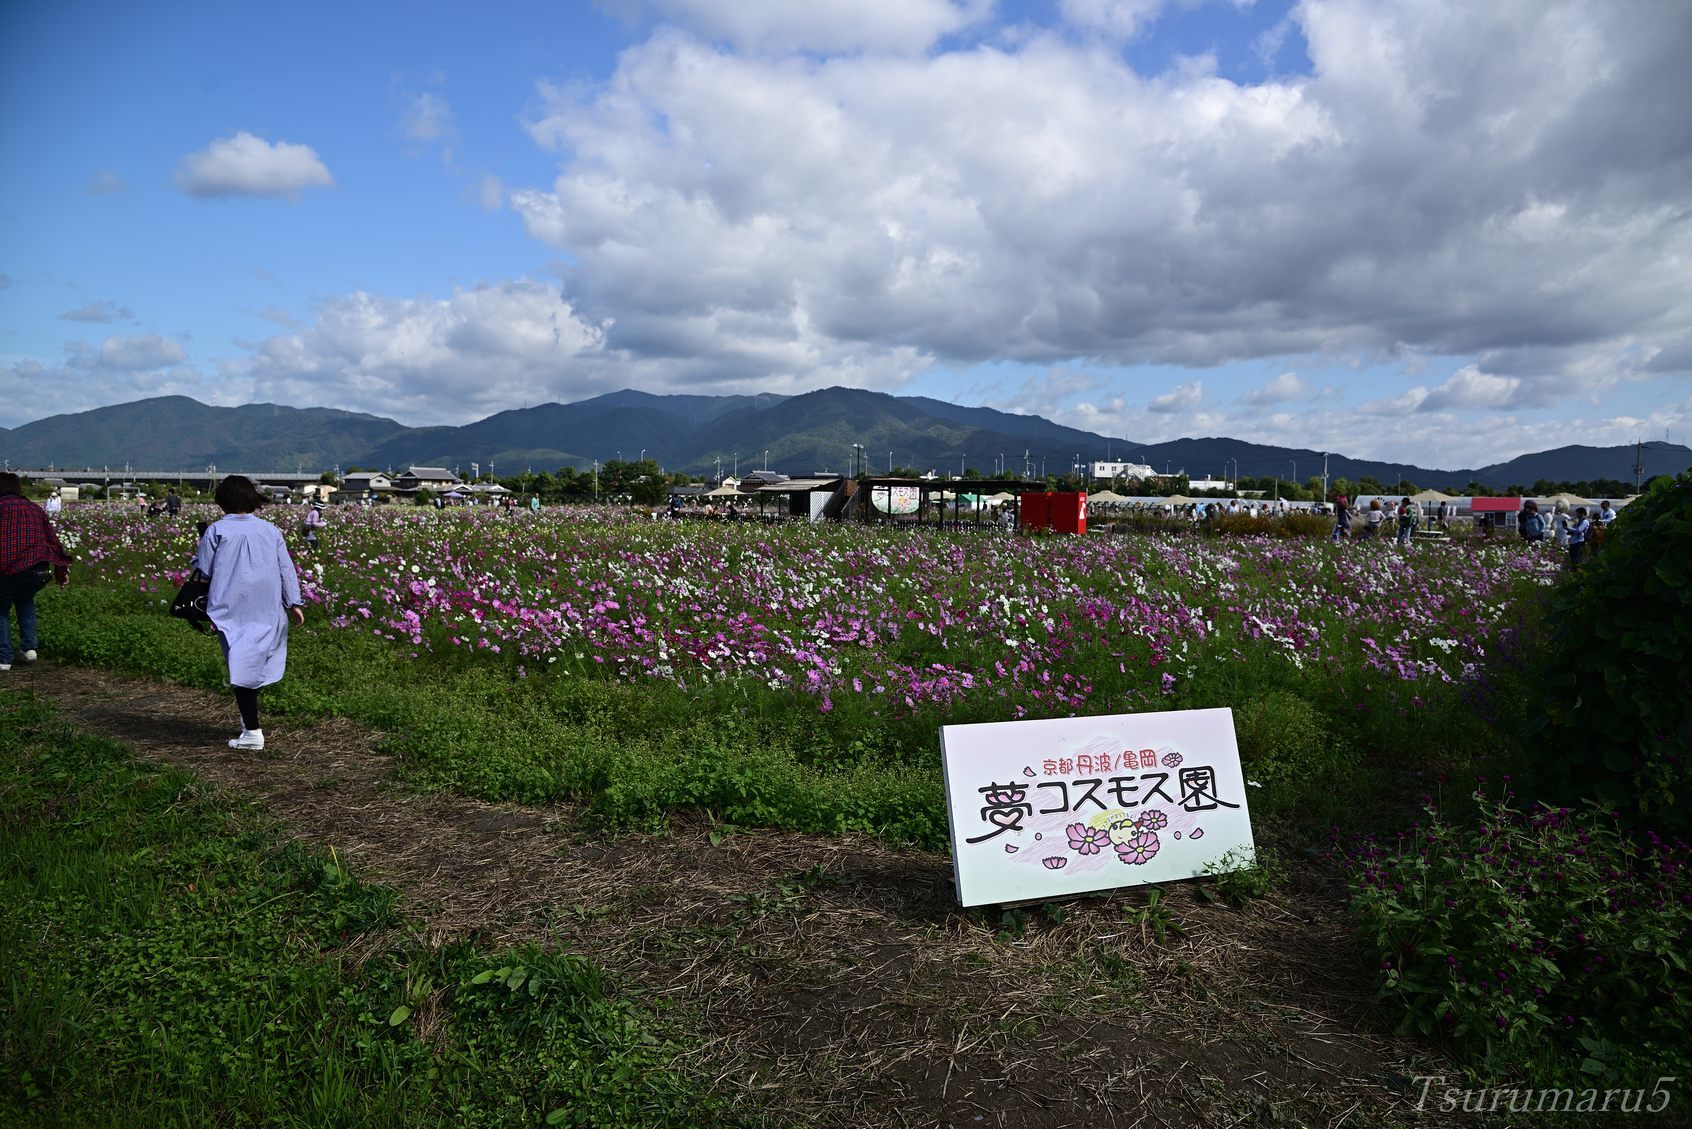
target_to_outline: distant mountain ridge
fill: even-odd
[[[1066,473],[1077,459],[1085,463],[1112,457],[1202,478],[1241,476],[1309,479],[1322,471],[1323,453],[1210,436],[1149,444],[1067,428],[1044,418],[847,388],[830,388],[791,397],[664,395],[624,390],[569,404],[550,403],[502,412],[466,425],[412,428],[383,417],[324,408],[294,408],[271,404],[213,407],[176,395],[51,417],[0,432],[0,453],[15,468],[132,466],[157,471],[202,469],[208,465],[257,471],[325,470],[337,465],[402,469],[413,464],[509,473],[651,456],[668,470],[702,474],[764,467],[795,474],[849,470],[854,460],[874,474],[894,466],[941,471]],[[1329,454],[1326,465],[1331,478],[1372,477],[1390,486],[1401,479],[1422,486],[1462,486],[1473,480],[1493,489],[1541,481],[1633,480],[1634,448],[1569,446],[1472,469],[1446,470]],[[1692,466],[1692,449],[1656,442],[1646,454],[1646,477]]]

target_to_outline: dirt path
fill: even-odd
[[[399,889],[404,911],[439,936],[563,946],[609,969],[624,988],[673,1002],[700,1040],[691,1062],[743,1108],[779,1123],[860,1126],[1226,1126],[1257,1121],[1295,1124],[1424,1123],[1405,1107],[1409,1046],[1384,1037],[1365,1005],[1369,988],[1342,929],[1335,890],[1308,880],[1243,912],[1202,901],[1191,883],[1167,887],[1165,903],[1185,934],[1158,934],[1133,893],[1065,905],[1061,921],[964,913],[955,907],[947,858],[866,841],[752,830],[714,838],[704,821],[679,821],[668,836],[608,838],[585,829],[571,807],[531,808],[404,791],[377,734],[341,719],[308,726],[271,722],[266,752],[238,754],[223,744],[238,726],[229,698],[99,671],[42,665],[14,672],[12,685],[47,696],[75,724],[265,804],[292,835],[345,857],[361,876]]]

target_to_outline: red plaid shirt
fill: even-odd
[[[0,495],[0,576],[15,576],[42,564],[51,564],[57,573],[62,573],[73,562],[63,548],[44,510],[32,502],[18,495]]]

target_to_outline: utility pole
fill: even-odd
[[[1329,499],[1329,475],[1328,462],[1329,452],[1323,452],[1323,461],[1324,467],[1322,476],[1323,484],[1323,496],[1321,500],[1325,504]]]
[[[1635,475],[1635,495],[1639,494],[1642,489],[1642,477],[1643,465],[1642,458],[1643,444],[1641,440],[1636,440],[1636,460],[1633,468]]]

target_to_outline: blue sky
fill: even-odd
[[[1692,6],[1641,0],[1302,0],[736,0],[630,0],[550,4],[126,5],[18,0],[0,9],[0,427],[158,394],[346,408],[420,424],[468,422],[502,409],[632,387],[658,393],[796,392],[839,384],[1030,412],[1138,443],[1209,434],[1459,468],[1571,443],[1609,444],[1692,434]]]

